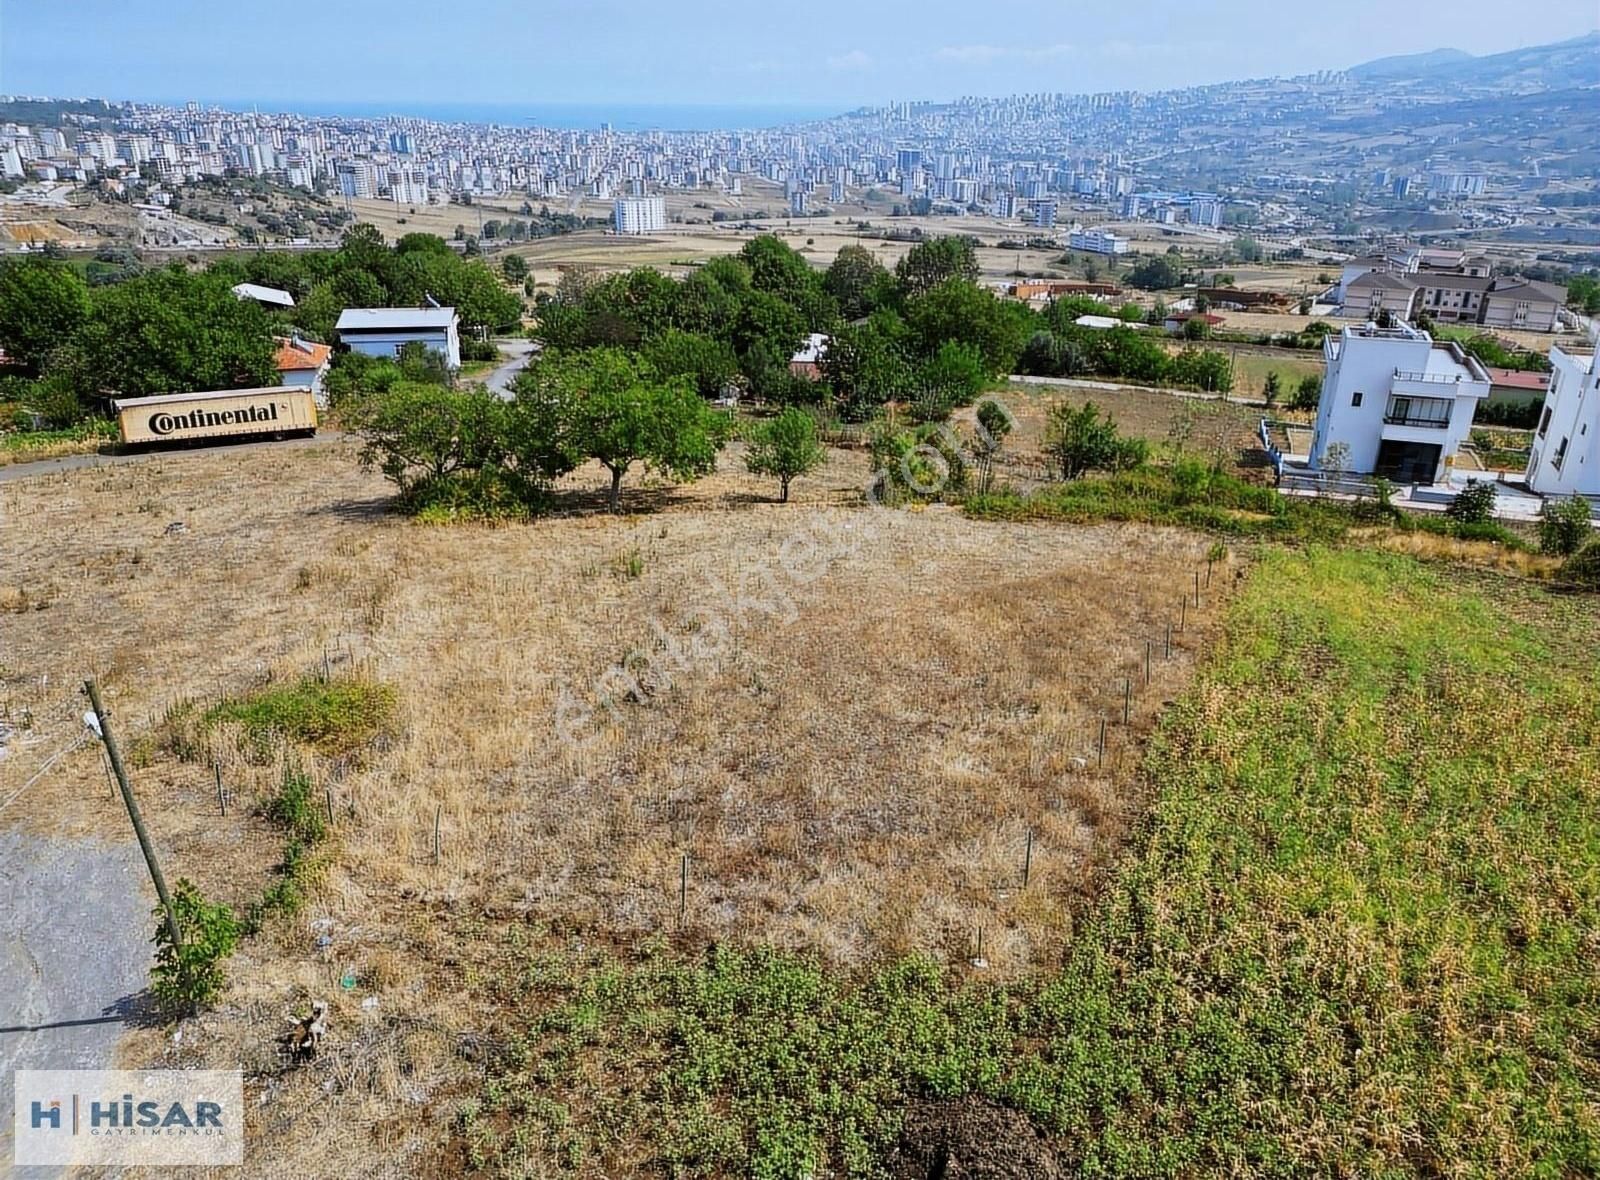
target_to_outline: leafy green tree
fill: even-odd
[[[1446,509],[1446,515],[1459,524],[1482,524],[1492,521],[1497,497],[1497,486],[1491,481],[1469,481],[1468,486],[1453,499]]]
[[[941,236],[917,243],[901,259],[896,267],[896,274],[908,296],[920,295],[950,281],[975,283],[980,272],[973,238],[962,236]]]
[[[1209,337],[1211,330],[1210,325],[1201,315],[1197,314],[1184,321],[1182,334],[1186,340],[1202,340]]]
[[[870,324],[860,327],[845,327],[834,333],[820,362],[823,374],[834,396],[837,412],[847,421],[857,422],[869,419],[886,403],[903,399],[910,391],[911,369],[904,356],[891,340]]]
[[[79,335],[86,392],[111,393],[124,397],[267,386],[277,383],[276,348],[271,320],[255,302],[235,298],[224,276],[192,275],[177,267],[152,272],[118,285],[96,289],[91,300],[91,316]]]
[[[1051,406],[1042,449],[1054,461],[1064,480],[1077,479],[1092,470],[1116,471],[1143,463],[1147,451],[1142,441],[1120,438],[1114,419],[1091,401],[1077,408],[1063,402]]]
[[[1051,331],[1041,331],[1033,334],[1029,339],[1018,362],[1018,370],[1024,374],[1040,376],[1071,377],[1085,370],[1086,363],[1083,351],[1071,337]]]
[[[8,261],[0,266],[0,346],[32,375],[41,372],[50,353],[71,343],[89,316],[90,292],[82,277],[68,265],[46,259],[28,258]]]
[[[1295,394],[1290,403],[1292,408],[1302,410],[1316,409],[1320,402],[1323,381],[1321,377],[1315,374],[1308,374],[1301,379],[1296,388]]]
[[[977,429],[973,444],[973,452],[977,461],[978,475],[978,492],[987,494],[993,487],[993,464],[1001,452],[1005,440],[1014,429],[1015,419],[1008,409],[997,400],[991,398],[980,402],[976,412]]]
[[[727,439],[727,418],[709,407],[685,377],[662,380],[645,363],[621,350],[597,349],[537,367],[527,385],[565,409],[569,451],[600,462],[612,476],[608,504],[613,513],[620,509],[620,486],[625,475],[636,462],[678,481],[690,481],[714,470],[716,455]]]
[[[946,340],[966,343],[977,347],[989,374],[1010,373],[1032,332],[1036,320],[1031,311],[1022,304],[1005,300],[967,280],[951,279],[929,290],[908,303],[906,319],[924,355],[934,354]]]
[[[810,473],[824,462],[825,452],[817,437],[816,422],[812,415],[796,407],[789,407],[777,416],[757,426],[752,433],[745,460],[747,468],[753,474],[775,477],[780,481],[780,502],[787,503],[792,480]]]
[[[1263,384],[1263,396],[1269,406],[1275,405],[1282,393],[1282,382],[1278,372],[1274,370],[1268,372]]]
[[[377,468],[399,488],[403,500],[416,498],[431,485],[505,464],[507,452],[506,404],[478,385],[455,391],[439,384],[400,380],[382,392],[353,406],[350,415],[351,426],[365,441],[361,459],[364,466]]]
[[[1207,392],[1228,392],[1233,387],[1232,369],[1227,356],[1217,350],[1185,348],[1182,352],[1168,361],[1168,374],[1172,380],[1179,384],[1193,387]]]
[[[1168,255],[1154,255],[1140,262],[1128,273],[1127,281],[1130,285],[1145,290],[1162,290],[1178,287],[1182,281],[1182,272]]]
[[[893,281],[889,272],[866,247],[850,244],[841,248],[823,278],[824,289],[836,300],[841,315],[847,320],[856,320],[868,315],[892,297]]]
[[[507,254],[502,263],[502,270],[508,280],[514,283],[520,283],[527,278],[529,271],[527,261],[523,256],[516,254]]]
[[[943,420],[954,408],[970,403],[985,387],[989,377],[982,355],[975,346],[952,340],[941,345],[938,351],[919,366],[913,378],[916,415],[926,421]]]
[[[1593,514],[1589,501],[1577,495],[1568,498],[1547,500],[1541,505],[1539,531],[1541,551],[1547,554],[1565,556],[1575,553],[1587,539],[1595,535],[1592,522]]]
[[[703,397],[718,397],[739,373],[738,360],[730,345],[710,337],[681,331],[675,328],[662,331],[643,347],[643,356],[657,373],[668,378],[687,377]]]
[[[754,289],[774,296],[795,307],[805,306],[814,290],[820,286],[816,273],[804,257],[775,235],[763,234],[746,243],[739,256],[748,267]]]
[[[1264,252],[1257,240],[1247,235],[1241,235],[1234,240],[1233,247],[1233,253],[1235,257],[1244,262],[1257,262],[1263,260]]]

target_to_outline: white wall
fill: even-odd
[[[407,343],[419,342],[429,349],[443,353],[450,370],[459,369],[461,364],[459,338],[456,328],[452,326],[448,329],[432,329],[395,330],[380,332],[341,333],[341,341],[352,350],[376,357],[396,357],[400,347]]]
[[[1541,416],[1541,431],[1535,434],[1527,475],[1530,489],[1544,496],[1600,496],[1600,377],[1591,356],[1570,356],[1558,348],[1551,350],[1552,384],[1545,403],[1547,417]],[[1563,437],[1567,440],[1567,450],[1559,471],[1553,462]]]
[[[1328,449],[1341,441],[1350,451],[1342,469],[1364,475],[1375,471],[1381,444],[1386,439],[1440,445],[1440,468],[1435,478],[1442,477],[1444,460],[1454,455],[1469,433],[1478,397],[1487,395],[1488,383],[1438,384],[1436,388],[1418,386],[1402,395],[1450,399],[1453,403],[1448,427],[1444,429],[1384,425],[1395,382],[1395,372],[1425,372],[1433,346],[1427,334],[1358,336],[1358,330],[1347,329],[1340,335],[1336,355],[1330,357],[1314,428],[1309,465],[1315,470],[1323,469]]]

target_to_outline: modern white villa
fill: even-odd
[[[1569,353],[1558,347],[1551,350],[1552,373],[1544,408],[1532,447],[1526,476],[1529,489],[1544,496],[1582,496],[1600,499],[1600,366],[1594,353]]]
[[[1308,464],[1313,471],[1380,475],[1404,485],[1443,483],[1458,449],[1468,437],[1476,406],[1489,395],[1492,379],[1482,364],[1453,342],[1434,341],[1429,334],[1406,325],[1381,329],[1372,324],[1347,326],[1323,342],[1327,369],[1312,438]]]

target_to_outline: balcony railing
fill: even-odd
[[[1393,375],[1396,380],[1455,385],[1462,379],[1458,376],[1449,376],[1396,369]]]
[[[1383,417],[1384,425],[1411,427],[1442,429],[1448,428],[1451,420],[1447,417],[1442,419],[1433,416],[1407,415],[1390,415]]]

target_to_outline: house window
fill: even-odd
[[[1353,393],[1352,402],[1352,407],[1358,407],[1362,406],[1363,394],[1360,390]]]
[[[1552,465],[1557,471],[1561,470],[1569,441],[1568,437],[1563,437],[1552,459]]]
[[[1543,438],[1546,434],[1551,420],[1552,412],[1551,408],[1547,406],[1544,409],[1538,432],[1539,437]]]

